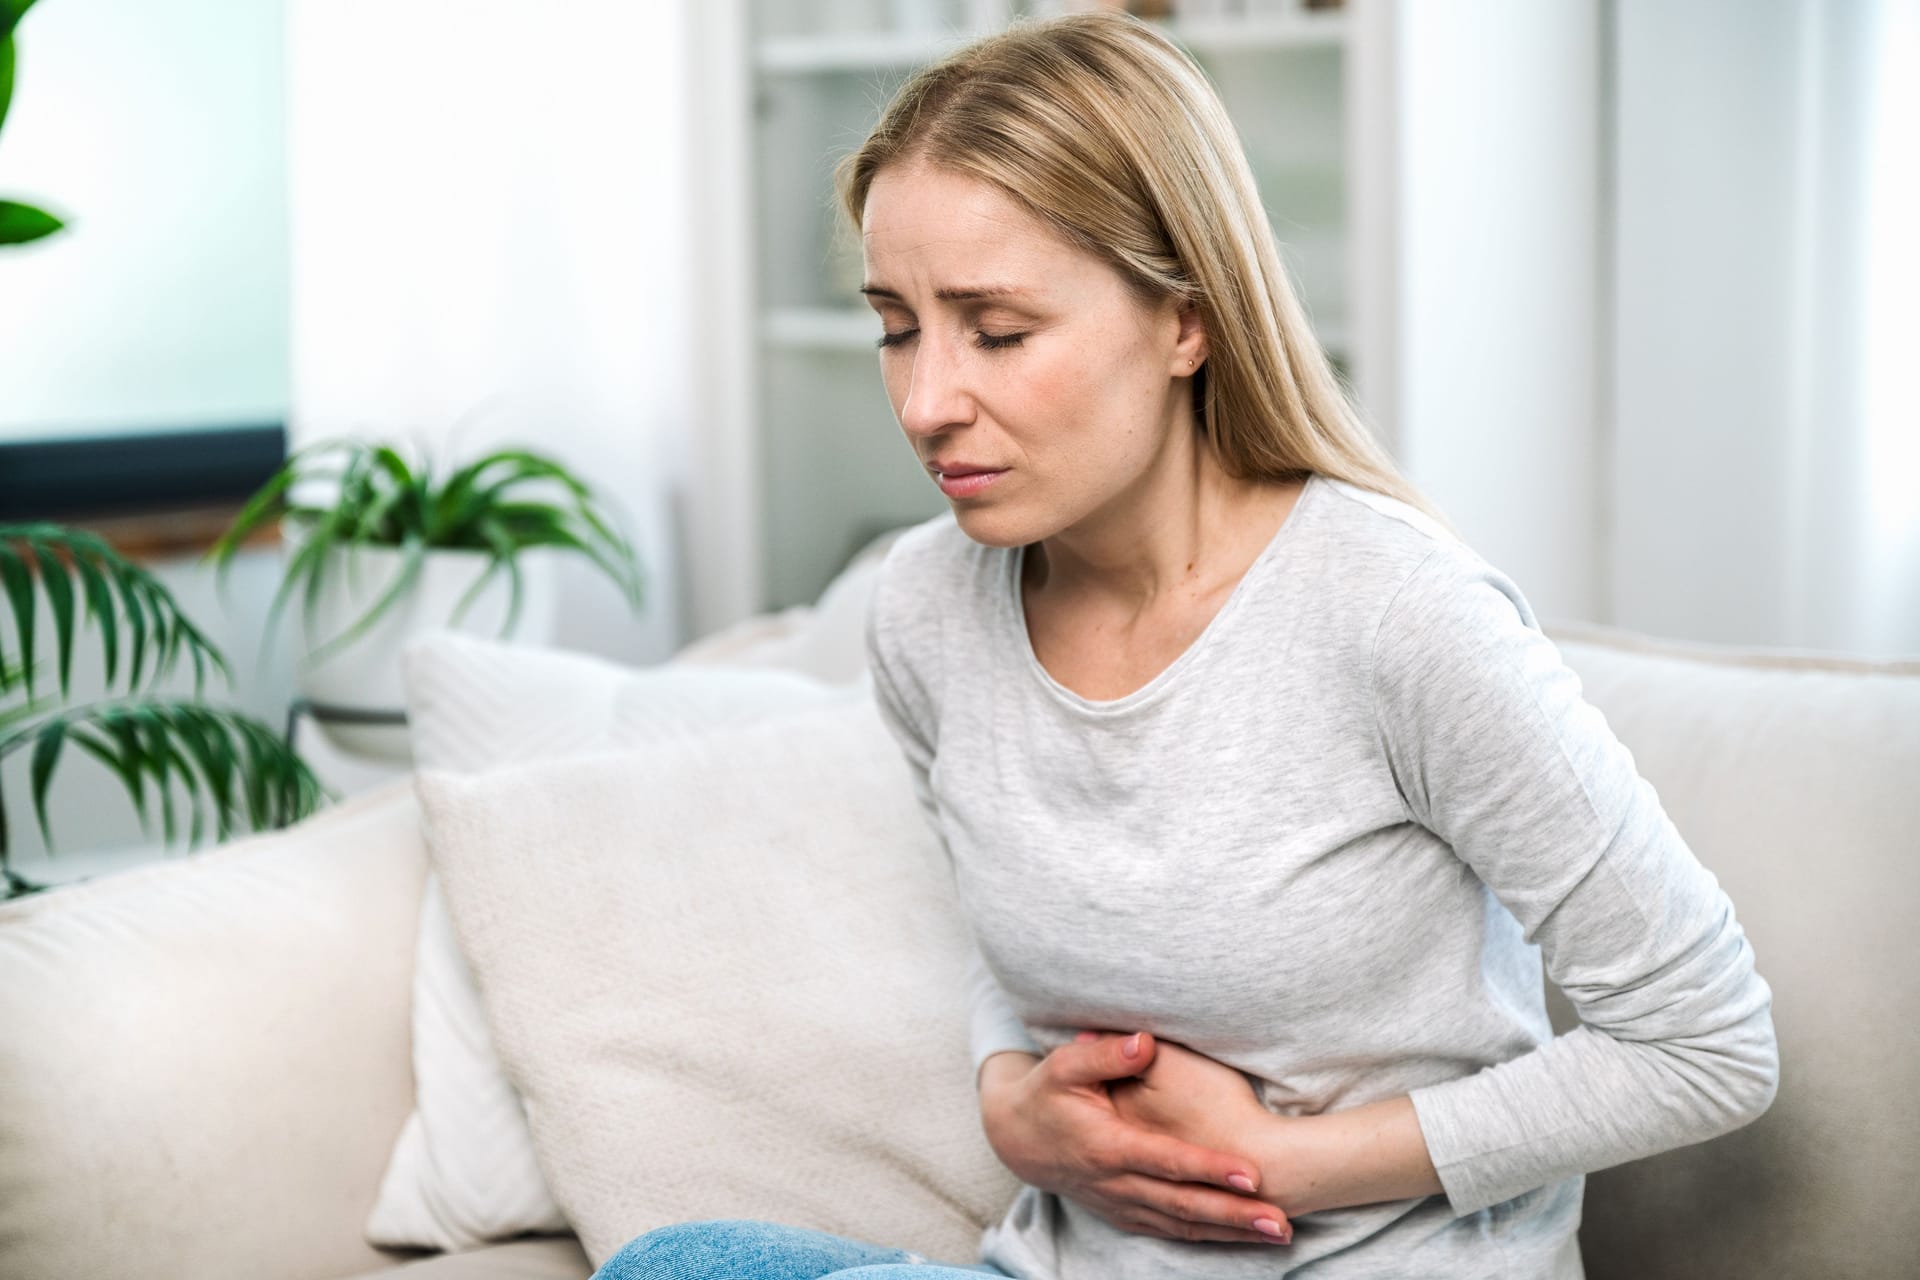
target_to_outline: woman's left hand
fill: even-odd
[[[1141,1075],[1107,1082],[1109,1095],[1119,1116],[1141,1126],[1214,1149],[1254,1154],[1255,1144],[1278,1120],[1260,1101],[1245,1073],[1175,1042],[1159,1038],[1153,1060]],[[1075,1039],[1098,1039],[1101,1033],[1081,1030]]]

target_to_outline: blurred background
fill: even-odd
[[[269,536],[242,550],[224,595],[199,557],[290,449],[340,435],[396,440],[455,463],[502,444],[533,443],[590,480],[620,512],[649,582],[638,614],[584,561],[555,562],[552,644],[642,664],[751,615],[808,603],[874,535],[948,509],[898,433],[877,377],[877,319],[858,301],[859,253],[830,200],[830,173],[906,72],[971,35],[1085,3],[1003,0],[564,0],[537,6],[457,0],[43,0],[20,24],[17,86],[0,148],[0,192],[64,218],[60,233],[0,252],[0,522],[42,517],[99,531],[158,576],[236,663],[230,702],[277,725],[297,696],[290,651],[258,645],[285,551]],[[1382,441],[1483,555],[1515,577],[1543,619],[1598,622],[1667,638],[1878,657],[1920,657],[1920,249],[1920,0],[1167,0],[1130,6],[1165,27],[1207,67],[1237,122],[1287,260],[1319,333]],[[55,788],[60,849],[131,858],[138,828],[77,761]],[[30,810],[18,770],[0,779],[19,827]],[[37,865],[32,831],[16,832],[16,861]]]

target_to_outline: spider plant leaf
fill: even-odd
[[[30,545],[39,568],[42,587],[47,597],[54,622],[58,687],[63,698],[70,696],[72,655],[74,635],[74,599],[72,583],[68,569],[45,540],[34,540]]]
[[[263,628],[260,648],[256,658],[256,665],[263,664],[267,659],[283,609],[311,566],[326,552],[326,546],[317,540],[310,539],[301,544],[286,568],[270,602]]]
[[[233,520],[202,556],[201,564],[211,560],[216,568],[216,585],[224,591],[234,557],[243,543],[254,531],[286,506],[284,495],[299,476],[290,460],[285,464],[254,493]]]
[[[19,668],[27,694],[33,694],[34,644],[36,628],[36,594],[31,576],[18,549],[14,531],[8,530],[0,539],[0,583],[15,615],[20,657]]]
[[[364,510],[358,513],[351,535],[355,541],[378,545],[392,545],[398,537],[388,532],[388,524],[394,509],[406,496],[406,492],[398,488],[391,488],[376,497]]]
[[[312,622],[328,564],[327,550],[341,541],[341,531],[348,521],[348,513],[358,498],[369,472],[369,455],[362,446],[351,458],[341,478],[339,501],[326,514],[312,532],[307,548],[319,548],[307,563],[303,602],[306,631],[310,643],[312,639]]]
[[[448,620],[448,625],[457,626],[472,603],[494,578],[503,565],[512,564],[511,560],[496,556],[490,556],[483,571],[465,591],[457,602]]]
[[[543,545],[575,550],[587,556],[631,599],[630,567],[622,564],[595,542],[582,538],[577,532],[553,525],[539,526],[530,524],[515,533],[516,540],[523,545]]]
[[[61,753],[66,731],[65,721],[56,717],[41,728],[37,737],[30,765],[31,790],[36,816],[44,847],[52,849],[52,842],[47,814],[46,800],[52,773]]]
[[[373,458],[398,487],[404,490],[414,487],[416,483],[414,475],[403,458],[390,446],[380,445],[373,449]]]
[[[493,459],[485,458],[458,469],[450,476],[434,501],[432,512],[433,532],[443,539],[458,536],[476,516],[484,512],[487,500],[478,488],[479,477],[492,465]]]
[[[420,533],[409,531],[401,547],[402,563],[400,569],[380,596],[347,630],[329,640],[310,654],[310,661],[316,665],[358,638],[377,622],[391,604],[413,586],[420,573],[426,554],[426,545]]]
[[[416,475],[397,451],[390,446],[380,445],[372,448],[370,458],[378,469],[370,471],[367,478],[369,489],[382,475],[388,482],[397,502],[410,502],[413,506],[414,526],[425,534],[430,523],[430,513],[421,500],[429,482],[425,467]]]
[[[479,520],[477,531],[493,552],[486,570],[466,592],[456,606],[452,620],[456,624],[464,614],[469,603],[503,565],[509,576],[510,595],[508,612],[500,634],[503,639],[511,635],[520,615],[523,590],[522,576],[518,563],[518,547],[493,518]]]

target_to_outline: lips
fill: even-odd
[[[960,463],[950,464],[931,464],[930,469],[943,476],[955,478],[1004,470],[1004,468],[987,467]]]

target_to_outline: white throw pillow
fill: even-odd
[[[968,1051],[967,938],[943,852],[918,808],[907,768],[863,685],[823,707],[684,740],[571,760],[544,760],[476,777],[425,767],[415,774],[428,849],[481,992],[497,1050],[520,1091],[548,1184],[596,1267],[634,1235],[688,1218],[744,1217],[787,1222],[947,1257],[977,1257],[981,1232],[1004,1213],[1019,1185],[992,1153],[978,1122]]]
[[[404,668],[411,743],[417,767],[474,774],[512,763],[658,741],[674,741],[715,728],[817,704],[836,692],[827,684],[787,671],[691,666],[630,669],[597,657],[521,646],[440,630],[409,645]],[[374,1245],[458,1250],[527,1232],[561,1232],[568,1228],[537,1166],[522,1106],[498,1060],[469,965],[458,949],[437,881],[429,875],[422,902],[414,975],[413,1038],[416,1107],[400,1131],[365,1231]]]

